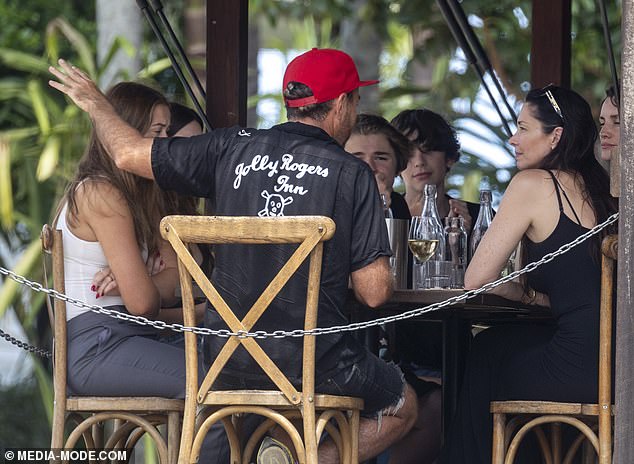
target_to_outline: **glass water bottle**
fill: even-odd
[[[467,264],[468,252],[468,244],[467,233],[464,227],[464,218],[460,217],[447,217],[445,220],[445,257],[447,261],[451,263],[450,280],[450,288],[464,288],[464,277]]]
[[[482,238],[488,229],[493,219],[493,212],[491,203],[492,197],[491,189],[485,188],[480,190],[480,208],[479,213],[473,228],[470,241],[469,258],[470,260],[474,255],[476,250],[480,243]]]

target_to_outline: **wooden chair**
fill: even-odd
[[[158,397],[103,397],[67,396],[67,333],[66,306],[65,301],[55,298],[52,319],[54,340],[53,371],[54,402],[51,447],[72,449],[80,437],[84,438],[87,449],[104,448],[111,449],[132,449],[140,437],[145,433],[149,434],[155,443],[161,463],[177,463],[180,434],[180,423],[185,401]],[[52,255],[53,282],[55,290],[61,293],[65,293],[64,274],[64,262],[62,232],[45,225],[42,231],[41,238],[44,251]],[[115,427],[105,443],[99,430],[103,423],[112,419]],[[167,444],[155,425],[167,423]],[[71,420],[76,423],[66,440],[64,439],[66,423]]]
[[[611,464],[612,448],[612,422],[613,408],[611,398],[612,374],[612,353],[613,279],[614,263],[617,258],[618,238],[615,234],[603,239],[602,249],[600,324],[598,404],[590,404],[535,401],[492,401],[490,409],[493,414],[493,464],[512,464],[521,441],[529,431],[535,430],[546,464],[560,464],[563,452],[562,448],[560,424],[564,423],[576,427],[581,433],[566,453],[563,463],[567,464],[571,462],[582,442],[589,441],[599,458],[599,464]],[[550,443],[540,426],[544,424],[553,424]],[[515,416],[507,422],[506,418],[510,415]]]
[[[331,395],[315,394],[315,336],[305,336],[303,340],[303,354],[302,391],[298,390],[262,349],[257,338],[230,336],[199,386],[198,382],[196,338],[194,333],[186,332],[187,391],[179,463],[196,463],[203,438],[212,424],[220,420],[225,426],[231,447],[231,464],[249,463],[258,442],[269,429],[278,424],[290,437],[300,463],[317,464],[317,449],[320,438],[325,429],[338,446],[341,463],[358,463],[358,437],[360,412],[364,402],[358,398]],[[334,235],[335,225],[330,218],[313,216],[268,218],[246,217],[204,217],[170,216],[163,219],[161,226],[163,237],[170,241],[178,256],[186,326],[194,324],[192,277],[232,332],[249,331],[300,265],[310,256],[304,329],[309,330],[316,327],[323,243]],[[201,270],[187,250],[186,243],[230,244],[300,244],[296,250],[263,292],[243,319],[239,320]],[[219,374],[239,345],[244,348],[277,388],[273,390],[211,390]],[[249,437],[239,437],[237,417],[243,414],[257,414],[268,419]],[[197,424],[195,416],[198,407],[206,407]],[[293,419],[302,420],[303,427],[295,427]],[[296,357],[300,353],[288,354]]]

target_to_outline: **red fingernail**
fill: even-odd
[[[100,296],[98,292],[96,295],[96,299],[99,299]]]
[[[94,291],[92,292],[96,291],[96,289],[95,285],[92,285],[91,287],[91,291]]]

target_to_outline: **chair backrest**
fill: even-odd
[[[296,270],[310,257],[304,325],[305,331],[316,327],[323,247],[323,241],[329,240],[334,235],[335,225],[330,218],[318,216],[277,217],[273,218],[245,217],[168,216],[161,221],[162,236],[169,241],[177,253],[182,293],[185,325],[191,326],[195,324],[192,278],[199,286],[214,308],[232,332],[249,332]],[[300,244],[257,299],[243,319],[239,320],[198,265],[187,248],[187,243],[226,244]],[[238,346],[243,346],[263,371],[291,403],[298,404],[303,400],[302,396],[314,395],[315,336],[304,336],[303,351],[302,393],[298,392],[289,379],[259,345],[254,337],[229,337],[212,364],[205,378],[198,389],[197,396],[199,403],[203,399]],[[197,355],[195,335],[186,331],[185,335],[188,390],[197,385]],[[189,390],[188,395],[197,393]]]
[[[66,312],[66,305],[64,301],[58,298],[54,298],[52,319],[54,347],[53,358],[53,364],[54,368],[53,373],[54,400],[58,405],[62,405],[66,402],[67,366],[67,335]],[[41,238],[43,252],[51,254],[51,258],[53,275],[53,288],[61,294],[65,294],[63,241],[62,231],[45,224],[42,229]]]
[[[601,247],[601,287],[599,341],[599,377],[598,382],[599,430],[599,435],[606,434],[603,443],[609,443],[611,439],[612,391],[612,358],[613,326],[614,266],[618,256],[618,235],[608,235],[603,239]]]

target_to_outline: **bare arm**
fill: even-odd
[[[116,279],[120,294],[128,311],[133,314],[154,317],[158,312],[161,302],[160,293],[148,273],[135,237],[133,218],[125,200],[117,189],[104,182],[92,183],[87,183],[82,184],[78,197],[79,219],[88,226],[101,246],[110,268]]]
[[[536,218],[543,213],[544,204],[542,186],[543,172],[526,171],[518,173],[507,188],[497,213],[489,229],[484,236],[474,255],[465,275],[465,289],[471,289],[478,288],[497,279],[502,269],[524,235],[530,232],[534,227]],[[509,282],[493,289],[491,293],[513,300],[527,302],[523,286],[515,282]],[[533,303],[548,305],[547,296],[539,294]]]
[[[151,149],[153,140],[144,137],[136,130],[122,120],[104,95],[84,72],[61,59],[59,61],[60,70],[52,66],[48,69],[58,80],[49,80],[49,85],[68,96],[79,108],[88,113],[92,120],[97,136],[119,168],[147,178],[153,179],[151,164]]]
[[[160,293],[162,307],[156,318],[169,323],[183,323],[183,308],[174,306],[180,303],[180,299],[176,297],[176,290],[179,283],[176,254],[167,241],[161,240],[160,251],[153,256],[148,257],[145,264],[147,272]],[[118,284],[115,276],[110,267],[106,267],[95,274],[92,281],[93,290],[99,295],[120,295]],[[203,321],[206,306],[206,302],[195,306],[197,324]],[[194,247],[192,251],[195,260],[200,264],[202,260],[202,255],[198,247]]]
[[[388,258],[383,256],[379,258],[372,263],[356,271],[352,272],[351,277],[352,288],[358,301],[366,305],[373,308],[377,307],[384,303],[392,294],[393,290],[393,278],[390,270]]]

